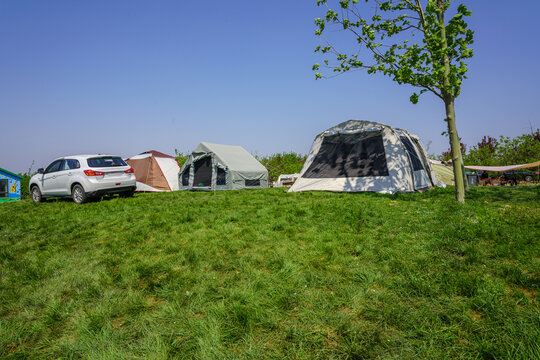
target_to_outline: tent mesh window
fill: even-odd
[[[9,196],[8,189],[9,185],[8,183],[8,179],[0,179],[0,198],[5,198]]]
[[[182,185],[183,186],[189,186],[190,167],[191,166],[187,166],[183,173],[181,177]]]
[[[428,168],[427,163],[428,165],[428,160],[424,152],[420,143],[417,139],[414,138],[412,139],[416,147],[417,151],[417,153],[421,156],[422,164],[423,162],[423,167],[427,169]]]
[[[216,184],[219,185],[226,185],[226,173],[224,169],[218,168],[217,169],[217,175]]]
[[[258,179],[249,179],[245,180],[245,186],[260,186],[260,180]]]
[[[421,160],[414,146],[407,136],[400,136],[400,139],[404,146],[412,162],[414,172],[415,171],[424,169],[424,167]]]
[[[325,137],[317,154],[313,162],[303,176],[306,178],[341,178],[356,177],[389,176],[382,134],[372,135],[374,134],[341,134]]]
[[[194,162],[194,179],[193,186],[196,187],[201,186],[206,187],[211,186],[212,170],[211,157],[207,156]]]

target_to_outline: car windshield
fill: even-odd
[[[91,158],[87,159],[88,166],[91,167],[107,167],[126,166],[127,164],[119,157],[103,156],[105,157],[99,157]]]

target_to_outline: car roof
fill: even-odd
[[[80,155],[69,155],[53,159],[51,162],[51,163],[58,160],[67,159],[81,159],[81,158],[85,159],[95,157],[117,157],[122,158],[121,156],[109,154],[82,154]]]

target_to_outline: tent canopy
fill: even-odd
[[[317,135],[298,178],[294,185],[290,188],[289,192],[316,190],[347,192],[371,191],[384,193],[407,192],[428,189],[438,184],[437,180],[427,159],[426,154],[417,136],[409,133],[405,130],[391,127],[387,125],[375,122],[359,120],[349,120],[333,127]]]
[[[193,151],[193,153],[198,155],[213,154],[220,164],[225,166],[231,170],[245,172],[267,172],[267,169],[263,165],[241,146],[217,144],[205,142],[201,142]]]
[[[156,192],[163,191],[172,191],[179,190],[178,181],[178,174],[180,170],[180,166],[175,158],[169,155],[153,150],[139,154],[125,160],[134,170],[136,178],[137,191],[152,191]]]
[[[240,146],[227,145],[201,142],[193,151],[183,166],[179,174],[180,189],[201,189],[228,190],[250,188],[264,188],[268,187],[268,171],[259,161],[248,152]]]

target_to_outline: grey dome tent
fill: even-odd
[[[288,192],[293,192],[315,190],[322,190],[340,192],[355,192],[370,191],[383,193],[412,192],[416,190],[426,190],[438,184],[437,180],[418,137],[405,130],[374,122],[357,120],[351,120],[335,126],[317,135],[315,139],[299,177]]]
[[[232,190],[262,188],[268,188],[268,171],[262,164],[244,149],[240,146],[223,145],[201,142],[194,150],[182,167],[179,173],[179,180],[180,190]]]

